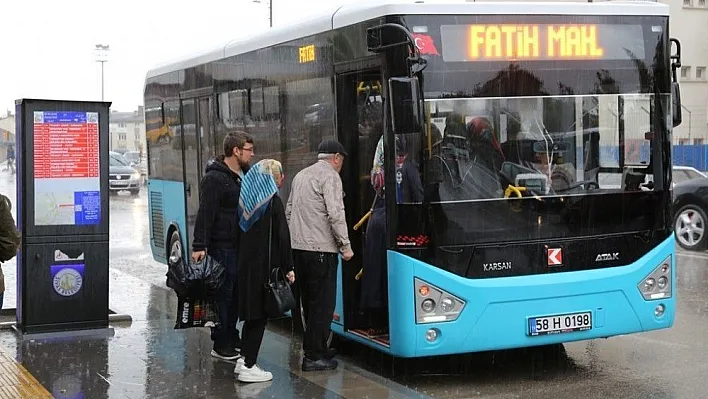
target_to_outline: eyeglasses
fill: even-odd
[[[254,151],[254,147],[245,148],[245,147],[240,150],[245,151],[252,152]]]

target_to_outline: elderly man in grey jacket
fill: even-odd
[[[333,353],[326,345],[335,306],[338,254],[346,261],[352,258],[353,254],[350,243],[344,209],[342,181],[339,174],[347,154],[342,144],[336,141],[327,140],[320,143],[318,147],[318,162],[302,170],[294,177],[286,209],[286,215],[290,230],[295,267],[307,324],[303,346],[305,356],[302,365],[302,371],[334,370],[338,366]]]

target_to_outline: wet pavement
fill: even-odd
[[[245,385],[236,381],[233,372],[234,363],[210,358],[211,343],[207,329],[174,330],[177,297],[164,285],[166,266],[152,260],[148,243],[147,200],[144,191],[137,198],[124,195],[111,198],[110,305],[112,310],[132,315],[132,322],[113,323],[114,337],[98,339],[82,338],[22,341],[10,330],[0,330],[0,349],[18,361],[57,398],[191,398],[262,397],[285,398],[410,398],[419,397],[454,398],[706,398],[705,378],[708,373],[708,253],[678,252],[678,306],[675,326],[669,330],[548,347],[421,359],[395,359],[355,343],[338,343],[340,368],[334,372],[301,373],[302,354],[299,335],[293,334],[289,319],[270,322],[258,361],[261,366],[275,375],[271,383]],[[2,265],[6,278],[5,308],[15,307],[15,265],[12,261]],[[0,191],[15,201],[14,178],[0,168]]]

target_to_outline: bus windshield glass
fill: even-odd
[[[669,194],[667,156],[671,119],[668,23],[665,16],[557,15],[416,15],[404,17],[422,57],[427,60],[422,80],[429,136],[406,135],[402,156],[419,170],[427,202],[431,204],[437,246],[482,244],[526,240],[544,240],[661,230],[666,210],[660,205]],[[417,202],[402,196],[398,227],[399,236],[411,236],[423,219],[411,216]]]
[[[494,15],[438,16],[410,16],[406,18],[420,52],[428,63],[423,75],[426,109],[433,140],[425,146],[429,157],[433,157],[434,179],[440,180],[439,192],[431,199],[445,202],[503,199],[511,196],[506,191],[509,186],[522,187],[528,194],[542,196],[602,193],[606,190],[651,191],[664,186],[661,165],[652,164],[652,155],[668,137],[666,123],[670,119],[667,20],[659,16],[545,15]]]
[[[623,189],[630,190],[629,185],[636,184],[635,190],[653,190],[654,170],[650,168],[652,135],[652,112],[655,94],[629,94],[619,95],[565,96],[427,100],[427,105],[432,124],[441,135],[434,143],[432,154],[440,167],[439,201],[460,201],[504,199],[507,186],[523,187],[531,194],[542,196],[599,193],[604,189],[614,190]],[[630,168],[637,171],[639,180],[628,178],[625,171]],[[668,111],[669,95],[660,95],[664,111]]]

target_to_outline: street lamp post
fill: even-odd
[[[268,0],[269,8],[269,25],[272,29],[273,24],[272,21],[273,17],[273,13],[272,0]],[[262,2],[262,0],[253,0],[254,3],[258,3],[261,4]]]
[[[107,54],[110,49],[110,45],[96,44],[95,49],[97,52],[97,58],[98,56],[97,62],[101,62],[101,101],[104,101],[104,63],[108,61],[107,58]]]

